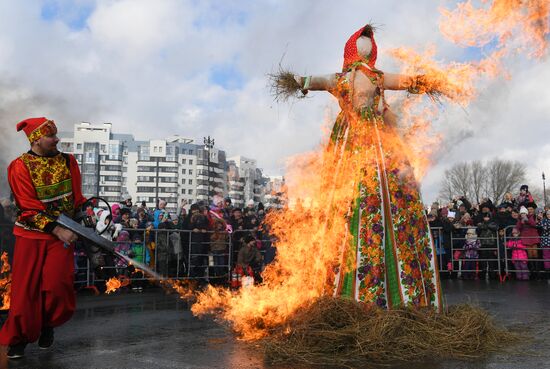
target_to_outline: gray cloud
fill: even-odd
[[[205,135],[214,135],[218,145],[232,155],[240,154],[254,157],[269,174],[280,174],[287,156],[315,148],[323,138],[322,129],[339,110],[329,94],[313,93],[310,98],[287,104],[274,103],[267,86],[266,74],[276,69],[283,55],[283,63],[297,72],[310,74],[337,72],[341,67],[343,46],[350,34],[370,20],[380,26],[376,36],[381,53],[377,64],[382,70],[396,71],[399,67],[383,50],[406,45],[420,50],[429,44],[437,45],[439,59],[447,61],[463,58],[465,51],[445,41],[438,31],[438,13],[433,1],[400,2],[393,1],[283,1],[267,0],[252,2],[232,1],[151,1],[143,0],[101,1],[81,0],[86,6],[96,6],[82,30],[73,30],[67,24],[67,18],[74,19],[74,7],[58,19],[47,21],[40,18],[41,1],[0,2],[0,93],[19,91],[11,100],[3,98],[0,107],[2,128],[8,133],[19,119],[34,115],[50,115],[66,130],[79,121],[112,122],[115,132],[131,132],[142,139],[163,137],[174,133],[199,139]],[[431,201],[436,196],[441,174],[445,168],[458,161],[506,155],[528,161],[533,174],[542,166],[550,169],[550,164],[543,156],[548,130],[544,125],[550,105],[550,93],[544,83],[550,79],[548,61],[539,64],[518,59],[509,66],[513,79],[486,84],[477,101],[465,109],[446,105],[434,123],[434,129],[445,136],[444,144],[438,151],[437,162],[423,181],[425,199]],[[228,90],[213,81],[211,70],[220,64],[240,73],[242,85]],[[4,142],[2,154],[12,157],[22,150],[8,137]]]

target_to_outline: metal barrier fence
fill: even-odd
[[[501,273],[501,249],[498,235],[498,231],[493,232],[489,237],[476,237],[480,244],[478,249],[476,250],[477,256],[467,258],[465,253],[464,246],[467,240],[466,233],[468,229],[478,229],[475,227],[468,227],[454,228],[449,232],[445,232],[442,227],[431,227],[430,229],[435,246],[438,259],[439,273],[450,273],[459,278],[488,278],[492,274],[500,277]]]
[[[514,226],[506,227],[506,231],[503,238],[506,249],[504,255],[504,278],[506,279],[513,275],[518,280],[528,280],[533,277],[538,278],[546,274],[550,274],[550,247],[542,247],[541,245],[543,240],[547,240],[550,245],[550,236],[536,236],[528,237],[524,236],[514,237],[509,236],[509,232]],[[518,248],[514,243],[517,239],[522,240],[539,239],[538,247],[529,246]],[[515,256],[513,251],[519,251]],[[525,251],[523,254],[521,250]]]
[[[430,227],[437,254],[439,270],[442,274],[447,273],[457,277],[474,278],[487,278],[492,275],[504,281],[512,275],[516,275],[516,279],[525,279],[525,274],[534,272],[539,276],[545,274],[550,274],[550,248],[540,246],[540,241],[537,247],[530,246],[524,249],[529,256],[520,261],[511,259],[513,250],[508,245],[508,241],[518,239],[537,239],[541,241],[550,238],[546,236],[537,236],[529,237],[525,236],[511,237],[509,232],[516,226],[510,226],[491,233],[492,237],[477,237],[482,244],[479,250],[480,254],[478,258],[468,259],[464,257],[464,245],[467,239],[464,235],[468,229],[477,229],[477,227],[470,227],[455,229],[450,232],[445,232],[442,227]],[[492,243],[492,247],[483,246]]]
[[[223,283],[228,281],[242,243],[241,238],[256,231],[252,230],[237,231],[232,233],[201,230],[157,229],[153,230],[139,229],[122,229],[130,234],[130,240],[119,242],[115,241],[117,251],[127,254],[131,257],[147,264],[157,273],[167,278],[176,279],[194,279],[206,281]],[[131,272],[131,267],[119,263],[113,266],[102,268],[106,270],[115,269],[113,274],[126,276],[133,280],[147,280],[146,276],[140,276]],[[79,266],[77,270],[85,270],[86,280],[77,278],[77,283],[85,283],[89,286],[97,282],[103,282],[104,279],[95,277],[94,272],[90,270],[90,264],[86,257],[86,265]],[[257,240],[262,244],[260,251],[264,256],[269,253],[274,241],[268,237],[261,237]]]
[[[177,279],[193,279],[223,283],[227,281],[236,262],[239,250],[243,243],[242,239],[248,234],[256,234],[259,238],[260,251],[264,259],[264,265],[275,258],[274,238],[253,230],[237,230],[231,234],[224,232],[183,230],[175,229],[123,229],[130,234],[130,240],[118,242],[114,241],[120,251],[133,254],[131,257],[147,264],[158,273],[168,278]],[[529,247],[525,249],[528,255],[527,259],[519,261],[512,258],[513,249],[507,247],[508,241],[514,239],[509,236],[511,226],[504,229],[504,235],[499,235],[497,230],[491,237],[477,237],[481,244],[478,258],[466,259],[464,253],[464,245],[467,239],[464,235],[468,229],[476,227],[460,228],[447,233],[440,227],[430,227],[435,246],[440,273],[447,273],[453,277],[480,278],[499,277],[502,282],[513,275],[518,279],[522,278],[534,268],[537,274],[550,273],[550,248],[538,247]],[[77,244],[75,251],[75,285],[79,287],[88,287],[104,281],[94,270],[82,246]],[[124,275],[135,281],[145,281],[147,277],[115,261],[115,265],[102,267],[106,275]],[[7,251],[10,256],[10,264],[15,239],[11,232],[13,224],[0,224],[0,251]],[[524,239],[529,237],[518,237]]]
[[[167,278],[176,279],[194,279],[206,281],[223,283],[229,280],[232,269],[236,263],[238,252],[243,243],[242,239],[248,234],[255,234],[259,243],[261,253],[265,262],[271,261],[274,257],[273,238],[259,231],[253,230],[238,230],[232,233],[200,230],[200,231],[172,229],[138,229],[128,228],[121,231],[128,231],[130,238],[125,241],[113,241],[118,251],[126,254],[148,265],[157,273]],[[103,283],[107,277],[124,275],[133,281],[144,281],[148,278],[138,271],[132,271],[133,267],[124,264],[113,258],[111,263],[100,268],[101,273],[95,271],[82,243],[77,242],[74,253],[75,273],[75,287],[90,287],[98,283]],[[15,238],[12,234],[13,224],[0,224],[0,252],[7,251],[11,260]],[[110,255],[101,253],[103,260],[110,260]]]

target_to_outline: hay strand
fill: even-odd
[[[276,328],[263,342],[267,359],[273,363],[290,362],[339,366],[350,366],[367,363],[382,365],[398,362],[407,362],[437,359],[461,359],[466,360],[482,357],[518,341],[519,336],[495,325],[491,317],[482,309],[468,305],[454,306],[444,313],[438,313],[429,308],[417,309],[386,310],[347,300],[323,297],[308,307],[296,312],[284,325]]]

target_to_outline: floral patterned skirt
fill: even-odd
[[[361,147],[365,152],[365,163],[362,169],[356,199],[350,219],[347,238],[349,240],[342,252],[340,266],[336,272],[334,294],[387,308],[395,308],[405,306],[431,306],[441,310],[441,294],[434,246],[421,199],[419,188],[408,160],[404,152],[406,148],[398,134],[384,125],[382,117],[363,117],[363,124],[367,124],[372,132]],[[341,116],[334,126],[332,139],[337,145],[345,144],[344,133],[345,123]]]

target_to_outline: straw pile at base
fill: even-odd
[[[519,336],[495,325],[491,317],[482,309],[468,305],[452,306],[447,312],[439,313],[427,308],[419,309],[386,310],[343,299],[323,297],[308,307],[297,312],[282,326],[273,331],[263,342],[267,360],[273,363],[289,362],[330,365],[335,366],[350,366],[361,364],[385,364],[440,359],[474,359],[502,349],[519,340]]]

